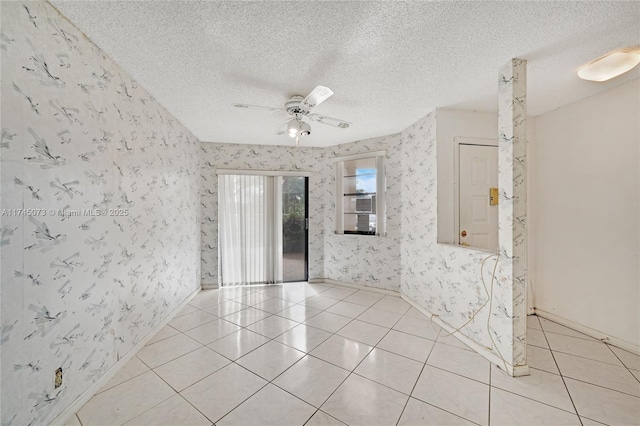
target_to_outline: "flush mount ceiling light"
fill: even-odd
[[[610,53],[578,69],[578,76],[585,80],[600,82],[606,81],[618,76],[632,69],[640,63],[640,50],[619,50]]]

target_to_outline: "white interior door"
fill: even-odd
[[[490,188],[498,188],[498,152],[496,146],[471,145],[459,144],[459,226],[458,240],[459,244],[489,250],[495,252],[498,246],[498,205],[490,205]]]

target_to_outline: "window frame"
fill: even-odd
[[[335,200],[336,210],[335,233],[341,235],[370,236],[386,236],[386,209],[385,196],[386,184],[385,159],[387,154],[387,150],[382,150],[334,158],[336,173],[335,177],[336,183],[336,195]],[[376,169],[376,201],[375,205],[376,227],[375,234],[355,232],[345,232],[344,227],[344,192],[343,183],[345,162],[362,159],[375,159]]]

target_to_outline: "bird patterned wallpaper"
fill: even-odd
[[[260,145],[246,145],[219,143],[203,143],[201,145],[201,194],[202,216],[201,231],[202,241],[201,266],[203,287],[218,285],[218,182],[217,169],[240,170],[262,170],[267,171],[310,172],[309,183],[309,279],[323,278],[324,252],[324,238],[323,219],[326,210],[325,191],[327,178],[325,173],[327,153],[324,149],[303,147]],[[286,141],[290,138],[282,138]]]
[[[1,379],[1,425],[48,424],[105,373],[200,286],[200,250],[199,141],[47,2],[2,2],[1,33],[1,211],[1,300],[0,323]],[[61,366],[63,373],[62,386],[54,388],[54,372]]]

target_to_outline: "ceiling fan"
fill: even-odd
[[[316,122],[344,129],[349,127],[351,123],[346,121],[311,112],[313,108],[320,104],[333,95],[334,92],[326,86],[317,85],[310,94],[305,97],[297,95],[291,97],[291,99],[284,104],[284,108],[280,108],[243,104],[235,104],[234,106],[238,108],[285,112],[291,116],[281,126],[276,134],[281,135],[286,133],[289,137],[296,138],[296,146],[298,146],[300,136],[307,136],[311,134],[311,126],[302,119],[305,117]]]

